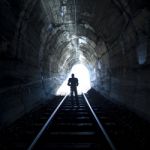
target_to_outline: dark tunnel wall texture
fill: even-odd
[[[123,104],[145,118],[150,120],[150,46],[150,14],[148,2],[145,0],[88,0],[27,0],[0,0],[0,7],[0,67],[1,71],[0,76],[0,123],[1,127],[9,124],[26,113],[30,111],[41,104],[46,103],[55,93],[58,88],[66,77],[70,70],[79,60],[75,53],[74,44],[79,43],[79,39],[86,39],[86,44],[80,45],[80,53],[85,58],[81,61],[89,70],[91,75],[96,74],[96,79],[92,81],[92,86],[102,94],[112,100]],[[70,39],[75,35],[74,39]]]

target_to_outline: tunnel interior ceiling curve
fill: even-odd
[[[62,72],[67,73],[69,69],[71,69],[73,65],[79,62],[85,64],[90,63],[94,64],[96,57],[95,46],[96,48],[97,37],[94,29],[90,24],[89,20],[93,17],[89,14],[91,13],[83,12],[82,18],[79,18],[80,14],[79,9],[79,2],[75,0],[73,1],[45,1],[43,0],[43,6],[47,13],[51,15],[48,17],[52,19],[49,23],[48,28],[48,36],[44,40],[48,41],[43,45],[43,49],[45,56],[42,58],[44,58],[44,62],[46,62],[50,61],[49,64],[53,64],[56,71],[57,72]],[[61,60],[58,63],[57,60]],[[51,68],[53,67],[49,66],[47,67]],[[85,18],[90,18],[86,20]],[[54,65],[57,64],[56,66]]]
[[[54,57],[53,60],[58,59],[64,59],[64,63],[66,63],[66,60],[74,60],[77,55],[85,58],[89,61],[96,62],[96,57],[91,58],[90,56],[96,55],[97,53],[95,49],[95,46],[99,40],[103,40],[110,44],[114,42],[120,35],[120,34],[124,28],[126,21],[120,12],[116,8],[113,3],[109,0],[98,2],[100,1],[95,1],[94,3],[90,1],[86,1],[86,6],[84,1],[72,0],[71,1],[65,0],[55,0],[57,1],[52,0],[50,1],[42,0],[43,7],[48,16],[49,26],[48,24],[47,30],[48,34],[47,39],[42,39],[47,41],[44,47],[44,52],[46,56],[51,55],[48,59],[51,59],[51,56]],[[84,41],[84,38],[86,42],[81,46],[79,42]],[[112,32],[117,28],[117,32]],[[68,59],[68,56],[72,57],[74,58]],[[57,53],[56,57],[52,54]],[[115,14],[112,18],[111,14]],[[49,61],[45,58],[44,56],[45,61]],[[67,55],[61,55],[65,53]],[[57,68],[58,72],[59,64]],[[62,60],[61,62],[60,64],[62,64]],[[64,52],[67,51],[68,53]],[[67,66],[70,68],[72,67]]]
[[[56,75],[63,80],[59,80],[60,84],[65,78],[65,76],[74,65],[79,62],[91,66],[95,67],[98,64],[100,64],[99,59],[101,60],[101,65],[107,65],[107,70],[110,70],[109,60],[109,56],[105,54],[115,48],[118,43],[118,39],[124,36],[124,30],[126,30],[127,26],[131,24],[129,21],[130,17],[126,14],[125,10],[118,10],[122,6],[117,6],[116,1],[112,0],[108,0],[100,2],[96,0],[94,3],[90,1],[86,1],[86,5],[84,1],[74,0],[53,0],[49,1],[45,0],[41,0],[42,5],[43,9],[47,15],[46,26],[42,29],[45,30],[41,36],[43,41],[41,46],[41,50],[43,54],[40,64],[41,64],[43,74],[45,74],[45,77],[51,77]],[[104,46],[99,46],[101,40]],[[104,56],[104,55],[108,57],[105,59],[101,59]]]

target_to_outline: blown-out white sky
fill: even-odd
[[[81,92],[85,93],[91,88],[90,79],[90,77],[88,69],[82,64],[78,64],[73,66],[69,75],[66,80],[65,80],[57,91],[56,95],[64,95],[69,94],[70,90],[70,87],[66,84],[68,83],[68,79],[70,78],[72,73],[76,74],[75,75],[75,77],[77,77],[79,82],[79,86],[77,87],[78,93],[79,94],[83,93]]]

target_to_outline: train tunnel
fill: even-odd
[[[88,91],[91,87],[109,100],[113,102],[124,106],[141,117],[149,121],[150,119],[150,41],[150,4],[145,0],[0,0],[0,67],[1,71],[0,76],[0,128],[7,126],[16,120],[40,105],[45,104],[56,95],[62,94],[60,89],[64,82],[69,76],[73,67],[80,65],[87,71],[89,77],[89,81],[85,80],[84,84],[88,82],[88,87],[84,86]],[[81,69],[75,72],[83,77],[79,82],[86,79],[83,73],[84,69]]]

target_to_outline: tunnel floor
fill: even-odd
[[[140,150],[149,149],[150,130],[150,125],[147,121],[142,119],[122,106],[113,103],[107,100],[98,93],[92,91],[86,94],[92,107],[114,144],[117,150],[122,150],[133,149]],[[0,143],[0,150],[15,149],[26,149],[31,143],[41,128],[62,98],[63,97],[57,96],[47,104],[42,106],[25,115],[9,126],[4,129],[0,131],[0,139],[2,139]],[[86,119],[84,107],[82,102],[82,96],[79,96],[80,105],[78,107],[75,103],[72,108],[69,97],[64,103],[68,103],[64,107],[63,114],[58,117],[57,125],[53,125],[53,129],[59,132],[62,128],[57,128],[58,124],[64,124],[59,120],[65,120],[68,113],[70,117],[68,124],[71,123],[71,116],[76,114],[74,113],[80,110],[78,109],[82,110],[77,116],[82,118],[81,122],[87,124]],[[80,126],[80,134],[78,140],[78,144],[84,141],[84,139],[88,139],[89,134],[82,136],[81,132],[87,128],[90,130],[86,125],[82,129]],[[73,148],[76,149],[89,149],[88,144],[90,144],[90,140],[89,143],[79,145]],[[77,128],[77,124],[76,124],[74,128],[75,132],[71,134],[78,134]],[[55,145],[52,149],[62,148],[61,145]],[[64,141],[63,135],[59,136],[56,134],[57,141],[58,137]],[[69,130],[73,127],[69,126],[67,127],[63,127],[63,129]],[[73,147],[65,145],[65,149],[72,149]],[[76,120],[74,123],[80,123]],[[96,139],[100,139],[99,135]],[[64,113],[67,109],[67,113]]]

